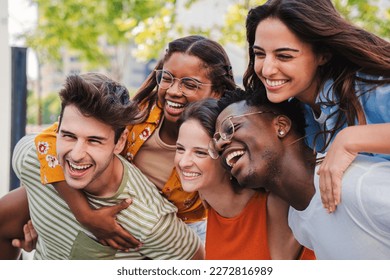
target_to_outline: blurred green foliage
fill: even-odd
[[[195,33],[208,36],[224,45],[229,44],[235,44],[244,48],[246,44],[245,31],[245,19],[249,9],[266,2],[265,0],[226,0],[227,10],[225,15],[215,15],[223,18],[222,23],[208,28],[202,28],[198,26],[192,26],[185,29],[181,23],[177,22],[177,9],[179,0],[44,0],[30,0],[38,6],[38,23],[35,29],[22,35],[26,40],[26,44],[36,52],[39,64],[49,62],[61,63],[64,48],[73,54],[92,68],[96,66],[108,66],[112,54],[104,52],[104,45],[119,46],[126,48],[134,48],[131,53],[136,59],[146,61],[159,58],[167,43],[177,37]],[[381,0],[332,0],[336,8],[347,20],[388,40],[390,36],[390,7],[385,8],[379,4]],[[42,105],[42,123],[52,122],[51,117],[59,105]],[[199,0],[182,0],[186,9],[190,9],[195,4],[199,3]],[[50,96],[41,101],[43,103],[56,99],[55,93],[55,98]],[[29,122],[34,120],[34,114],[30,112]],[[206,7],[212,1],[218,0],[202,1]],[[34,97],[30,96],[29,102],[35,103]]]
[[[245,46],[245,18],[249,9],[265,2],[265,0],[236,0],[226,1],[228,7],[225,15],[221,15],[224,19],[223,24],[209,28],[201,28],[194,26],[184,30],[183,26],[176,19],[177,8],[178,4],[176,0],[62,0],[32,0],[38,7],[39,14],[37,27],[23,35],[27,41],[27,45],[35,50],[39,50],[40,60],[61,61],[61,51],[65,48],[76,53],[83,60],[94,66],[107,64],[109,55],[105,53],[101,45],[102,40],[110,45],[121,45],[128,46],[132,44],[136,46],[133,54],[137,59],[146,60],[159,58],[162,51],[168,42],[179,36],[196,32],[208,36],[212,29],[213,35],[218,34],[216,39],[223,44],[232,43],[241,46]],[[379,0],[333,0],[334,5],[346,19],[384,38],[390,38],[390,8],[379,7]],[[185,8],[189,9],[200,0],[183,0]],[[208,1],[204,1],[206,6]]]
[[[30,125],[39,123],[38,118],[41,115],[42,117],[42,124],[49,124],[53,123],[57,120],[60,113],[61,106],[60,101],[58,97],[58,93],[51,93],[40,99],[41,105],[39,105],[39,100],[35,94],[29,90],[27,98],[27,124]],[[41,113],[40,115],[38,111],[41,107]]]

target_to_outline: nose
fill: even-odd
[[[192,155],[188,153],[184,152],[186,153],[181,154],[178,162],[181,169],[185,169],[184,168],[193,166],[193,162]]]
[[[270,56],[266,56],[263,61],[262,66],[262,75],[265,77],[270,77],[276,73],[277,71],[277,67],[276,62],[274,58]]]
[[[78,140],[73,147],[70,154],[71,154],[71,159],[76,162],[81,162],[85,157],[87,152],[86,147],[86,145],[84,141]]]
[[[231,140],[225,140],[220,137],[218,140],[214,140],[214,142],[215,150],[219,153],[221,153],[231,142]]]
[[[168,93],[172,95],[180,95],[180,96],[182,95],[180,87],[180,80],[176,78],[174,78],[173,83],[166,91]]]

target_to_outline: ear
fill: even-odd
[[[291,128],[291,121],[287,116],[283,115],[279,115],[274,119],[275,131],[278,137],[279,138],[281,139],[285,137],[289,132]]]
[[[118,155],[119,154],[122,152],[125,147],[126,143],[127,145],[127,141],[128,133],[129,133],[127,127],[122,133],[115,146],[114,150],[114,154]]]
[[[332,58],[332,54],[329,52],[325,52],[321,54],[320,54],[318,58],[319,67],[320,66],[324,65]]]

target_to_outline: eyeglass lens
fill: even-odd
[[[156,72],[157,82],[161,89],[167,89],[169,88],[173,85],[175,80],[178,80],[179,84],[179,88],[184,95],[193,95],[197,92],[198,88],[198,83],[194,79],[186,77],[180,79],[176,78],[173,77],[169,72],[162,70],[157,70]]]

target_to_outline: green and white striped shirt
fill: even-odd
[[[132,204],[126,209],[121,211],[117,216],[119,223],[136,238],[144,244],[142,248],[137,251],[133,250],[129,252],[118,251],[97,242],[95,237],[77,221],[64,200],[58,194],[52,185],[43,185],[40,181],[40,168],[34,141],[34,135],[29,135],[21,139],[16,146],[13,155],[13,169],[27,190],[29,203],[30,215],[35,228],[39,236],[34,259],[142,259],[146,258],[153,259],[191,259],[200,245],[200,241],[196,234],[176,216],[176,207],[160,195],[156,187],[134,166],[119,156],[124,166],[124,176],[116,194],[108,198],[101,198],[86,194],[91,205],[96,208],[113,205],[127,198],[132,198]]]

